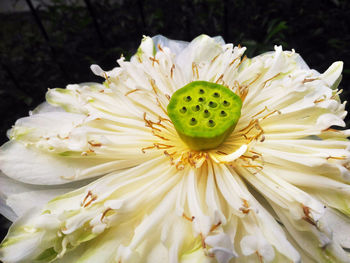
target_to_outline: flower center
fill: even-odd
[[[241,98],[228,88],[222,85],[204,81],[194,81],[177,90],[172,96],[167,108],[168,114],[173,124],[181,139],[193,150],[202,150],[215,148],[221,144],[233,131],[240,117],[242,104]]]

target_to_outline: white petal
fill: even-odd
[[[30,209],[34,207],[38,207],[42,206],[52,199],[57,196],[73,190],[74,185],[66,186],[62,186],[58,188],[53,188],[45,186],[38,186],[25,184],[11,179],[5,176],[0,173],[0,195],[7,206],[12,209],[13,213],[5,213],[4,215],[12,221],[21,216],[25,213]]]
[[[239,255],[234,251],[234,247],[230,238],[227,234],[221,233],[219,233],[219,234],[206,237],[205,242],[207,244],[212,247],[209,251],[214,254],[216,258],[219,263],[228,263],[233,257],[237,257]]]
[[[26,230],[30,235],[25,234],[19,237],[15,242],[11,242],[7,240],[9,233],[6,237],[2,243],[0,249],[0,257],[2,261],[8,263],[31,262],[31,259],[35,258],[36,256],[40,254],[41,248],[37,245],[39,245],[44,233],[32,231],[28,227]],[[23,224],[25,226],[28,221],[27,219],[31,217],[37,213],[37,209],[32,209],[27,211],[23,217],[18,220],[11,226],[10,231],[19,228],[23,228]],[[26,258],[26,261],[22,260]],[[3,248],[6,247],[6,249]]]
[[[77,159],[67,158],[38,150],[32,147],[26,147],[21,143],[10,141],[2,146],[0,150],[0,168],[2,172],[11,178],[25,183],[43,185],[64,184],[72,181],[66,178],[74,178],[77,173],[81,170],[88,168],[97,164],[96,161],[89,159]]]
[[[104,70],[102,70],[102,69],[99,65],[93,64],[90,67],[91,71],[97,76],[104,77]]]
[[[343,69],[343,62],[339,61],[338,62],[334,62],[327,70],[327,71],[322,74],[321,76],[323,80],[327,83],[329,87],[336,88],[334,85],[338,80],[341,77],[341,73]]]
[[[72,129],[77,126],[82,124],[86,116],[83,115],[64,112],[56,112],[51,111],[37,114],[17,120],[15,125],[12,130],[11,137],[17,140],[22,140],[24,139],[29,142],[39,140],[39,138],[44,139],[51,136],[59,136],[64,137],[68,136]]]
[[[317,262],[329,262],[330,258],[334,262],[350,262],[350,260],[345,251],[343,250],[338,242],[332,242],[332,235],[328,232],[324,232],[324,229],[319,229],[304,220],[296,220],[291,217],[286,210],[278,208],[271,203],[272,206],[289,233],[302,249]]]
[[[176,40],[173,40],[163,36],[164,35],[157,35],[151,38],[153,39],[154,44],[158,49],[158,45],[162,46],[161,47],[161,48],[166,47],[170,49],[172,53],[173,53],[176,55],[178,54],[184,49],[188,46],[189,42]]]
[[[186,181],[187,189],[187,201],[189,209],[190,214],[191,218],[193,216],[194,231],[198,234],[203,233],[201,234],[205,235],[209,232],[211,227],[216,223],[211,221],[212,219],[205,213],[204,206],[205,208],[204,200],[201,198],[204,191],[199,185],[198,180],[199,174],[194,171],[193,169],[189,169],[187,176],[187,183]]]
[[[32,111],[31,110],[29,115],[36,114],[44,113],[49,112],[63,112],[64,110],[62,108],[54,106],[46,102],[44,102],[39,105]]]
[[[261,236],[255,235],[251,235],[243,237],[240,243],[241,248],[244,255],[250,255],[255,253],[259,253],[259,255],[263,257],[263,259],[269,262],[273,260],[275,256],[274,250],[272,246]]]
[[[15,221],[17,217],[16,213],[7,205],[5,200],[0,195],[0,214],[7,218],[7,219],[11,221]]]
[[[198,63],[210,61],[223,50],[222,44],[217,42],[212,38],[211,38],[206,35],[201,35],[193,40],[176,58],[176,63],[181,69],[187,81],[191,81],[193,73],[192,69],[193,63]]]
[[[328,210],[327,208],[325,213],[320,220],[320,227],[323,228],[329,228],[333,235],[333,239],[337,242],[339,242],[342,247],[350,249],[350,219],[342,214],[333,209],[329,208]]]
[[[220,155],[215,153],[210,153],[210,155],[214,161],[219,162],[217,163],[221,162],[225,163],[227,162],[231,162],[235,160],[244,154],[247,150],[247,145],[243,144],[242,146],[235,151],[231,151],[233,152],[227,155]]]

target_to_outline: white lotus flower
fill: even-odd
[[[340,102],[337,89],[342,69],[342,62],[335,62],[323,75],[309,68],[298,54],[276,46],[274,51],[249,59],[242,57],[245,49],[224,43],[222,39],[201,35],[189,43],[169,40],[161,36],[144,37],[136,55],[128,63],[123,57],[117,62],[121,66],[105,72],[95,64],[91,68],[94,73],[107,79],[103,84],[87,83],[47,91],[47,101],[25,118],[19,119],[9,133],[10,141],[1,147],[0,168],[1,213],[15,222],[0,247],[0,258],[4,263],[21,262],[162,262],[200,263],[205,262],[350,262],[350,215],[349,130],[336,130],[333,126],[344,126],[344,104]],[[192,150],[184,135],[180,138],[168,114],[168,105],[175,91],[189,84],[216,83],[239,96],[242,103],[241,115],[233,132],[220,144],[209,149],[197,142],[195,146],[203,149]]]

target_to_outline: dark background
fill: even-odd
[[[190,40],[202,33],[212,36],[221,35],[228,42],[249,47],[246,54],[250,57],[272,49],[275,44],[282,45],[284,49],[294,49],[301,54],[310,67],[322,72],[335,61],[342,60],[345,64],[341,86],[344,90],[341,99],[346,100],[350,93],[350,0],[281,0],[277,1],[245,0],[199,0],[193,1],[179,0],[175,1],[165,0],[45,0],[33,2],[28,0],[1,0],[9,3],[15,7],[21,5],[26,7],[26,11],[16,12],[0,11],[0,145],[6,141],[6,131],[19,118],[24,116],[44,99],[47,88],[63,87],[67,84],[92,81],[101,81],[90,72],[89,66],[93,63],[98,64],[106,70],[116,66],[116,60],[122,53],[127,59],[135,52],[143,35],[151,35],[162,34],[173,39]],[[10,223],[0,216],[0,241],[4,236]]]

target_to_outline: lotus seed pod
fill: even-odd
[[[228,88],[222,85],[205,81],[195,81],[188,84],[175,92],[171,98],[167,108],[168,114],[176,130],[183,141],[193,150],[202,150],[214,148],[220,145],[233,131],[240,117],[242,104],[241,98]]]

